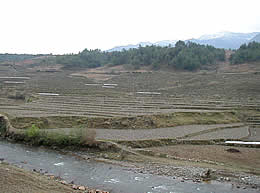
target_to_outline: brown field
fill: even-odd
[[[221,164],[224,166],[228,167],[232,170],[235,170],[239,168],[252,173],[260,174],[260,148],[255,148],[235,147],[235,149],[239,150],[239,153],[231,153],[226,150],[232,148],[228,146],[210,145],[176,145],[174,146],[147,148],[147,150],[150,150],[156,153],[163,153],[172,156],[187,160],[192,159],[192,160],[209,161]]]

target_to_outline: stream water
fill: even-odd
[[[109,191],[119,193],[117,192],[127,193],[158,192],[165,193],[169,192],[182,193],[193,193],[197,192],[202,193],[208,193],[212,192],[217,193],[239,193],[241,192],[254,193],[259,190],[253,189],[247,189],[245,190],[236,188],[229,183],[223,183],[213,182],[209,184],[205,183],[196,183],[189,181],[181,182],[180,179],[174,179],[171,177],[159,176],[147,174],[142,174],[130,171],[125,167],[101,162],[93,161],[81,160],[73,156],[61,153],[56,151],[38,147],[30,147],[20,144],[11,143],[0,139],[0,158],[4,158],[5,161],[11,163],[29,170],[33,169],[46,171],[47,172],[63,178],[68,182],[72,181],[76,184],[80,184]]]

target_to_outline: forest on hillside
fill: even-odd
[[[151,46],[141,47],[134,49],[120,51],[107,52],[103,52],[97,49],[95,50],[90,50],[86,49],[78,54],[61,55],[56,57],[56,64],[63,64],[65,68],[83,67],[92,68],[107,65],[113,66],[125,64],[132,66],[135,69],[137,69],[144,66],[148,66],[154,69],[158,69],[164,66],[176,69],[186,70],[193,71],[221,61],[225,60],[225,49],[218,49],[208,45],[201,45],[194,43],[190,42],[178,41],[174,47],[168,46],[169,47]]]
[[[254,42],[249,42],[251,43],[241,45],[239,49],[237,50],[231,55],[230,60],[231,64],[239,64],[247,62],[253,62],[260,61],[260,43]]]
[[[162,47],[153,45],[151,46],[142,47],[121,51],[105,52],[98,49],[92,50],[86,49],[77,54],[57,55],[54,57],[45,57],[41,59],[41,63],[53,65],[56,64],[62,64],[65,69],[80,68],[93,68],[107,65],[111,66],[122,65],[126,65],[134,69],[138,69],[146,66],[152,69],[169,68],[180,70],[184,70],[193,71],[201,69],[207,69],[216,63],[225,61],[225,50],[216,48],[208,45],[202,45],[191,42],[178,41],[174,47],[169,46],[167,47]],[[254,42],[249,42],[251,43],[241,45],[239,49],[234,51],[230,58],[230,64],[236,64],[260,61],[260,43]],[[0,63],[7,62],[17,62],[42,56],[47,56],[49,55],[15,54],[0,54]]]

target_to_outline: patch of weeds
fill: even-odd
[[[24,133],[24,141],[28,142],[31,144],[35,145],[56,146],[60,147],[71,146],[78,146],[88,144],[93,144],[95,141],[95,134],[96,134],[94,130],[90,130],[85,128],[82,128],[76,129],[70,133],[69,134],[58,131],[52,132],[54,131],[43,130],[33,124],[30,128],[26,129]]]
[[[40,131],[39,127],[38,127],[34,124],[29,128],[27,129],[25,133],[28,138],[35,138],[39,136],[40,135]]]
[[[74,129],[70,132],[70,136],[73,136],[79,139],[79,143],[82,144],[86,144],[86,143],[90,144],[95,142],[96,132],[95,130],[82,127]]]
[[[16,117],[10,120],[13,127],[17,128],[18,129],[26,129],[34,125],[40,129],[48,128],[49,126],[49,122],[47,118],[43,117]]]
[[[44,133],[44,135],[41,135],[41,143],[44,145],[50,146],[53,145],[62,146],[75,145],[79,145],[80,143],[80,139],[74,136],[64,134],[60,133]]]

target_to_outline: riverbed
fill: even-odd
[[[68,182],[72,181],[77,184],[85,185],[93,188],[97,188],[107,190],[111,192],[133,193],[146,192],[160,192],[164,193],[177,192],[200,192],[205,193],[211,192],[218,193],[231,192],[241,193],[239,192],[255,193],[260,190],[254,189],[246,189],[238,188],[230,183],[228,182],[219,182],[213,181],[210,183],[197,183],[190,181],[183,181],[177,178],[171,177],[139,173],[129,169],[128,167],[96,161],[93,159],[85,160],[77,158],[79,157],[40,147],[30,147],[25,145],[8,142],[4,140],[0,140],[0,158],[4,159],[5,161],[28,170],[37,170],[46,173],[53,174],[62,178]]]

